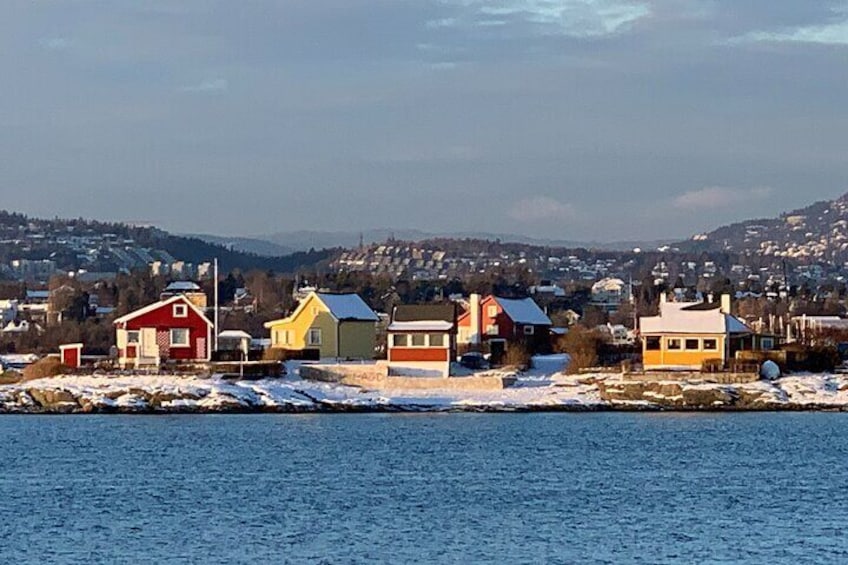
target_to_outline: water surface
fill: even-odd
[[[801,563],[848,562],[848,414],[817,413],[741,414],[555,414],[543,414],[92,416],[2,416],[0,426],[0,561],[23,563],[157,562],[204,563],[265,562],[510,562],[690,563],[699,562]]]

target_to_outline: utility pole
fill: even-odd
[[[213,341],[213,352],[218,350],[219,317],[219,292],[218,283],[219,285],[218,276],[218,260],[216,256],[213,261],[213,277],[214,281],[213,294],[214,298],[213,299],[214,304],[213,307],[213,330],[214,334]]]

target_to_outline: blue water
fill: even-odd
[[[0,563],[127,563],[150,562],[209,563],[259,562],[622,563],[750,562],[763,563],[848,562],[848,413],[680,415],[600,413],[596,414],[295,415],[0,417]]]

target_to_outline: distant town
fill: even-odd
[[[132,370],[166,367],[206,371],[244,370],[278,372],[281,361],[334,361],[334,374],[319,374],[321,367],[306,369],[324,380],[365,378],[344,375],[343,362],[377,362],[379,375],[450,377],[498,367],[529,367],[537,356],[566,355],[571,373],[601,367],[630,371],[675,370],[728,374],[756,373],[763,362],[772,361],[782,370],[837,370],[848,353],[848,320],[845,316],[848,239],[848,209],[845,197],[771,219],[746,222],[652,249],[606,250],[556,248],[495,240],[437,238],[415,241],[362,242],[351,249],[310,250],[282,258],[265,257],[194,238],[173,236],[155,228],[79,220],[39,220],[12,213],[1,214],[0,358],[11,371],[45,357],[80,370],[83,366]]]

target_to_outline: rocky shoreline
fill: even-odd
[[[554,374],[550,375],[518,375],[515,386],[499,391],[415,390],[375,390],[303,380],[298,377],[252,381],[232,381],[219,377],[204,378],[181,375],[68,375],[0,386],[0,414],[88,414],[313,413],[368,412],[479,412],[712,411],[848,411],[848,375],[803,375],[743,384],[722,384],[699,381],[630,380],[620,375],[596,374],[574,376]]]

